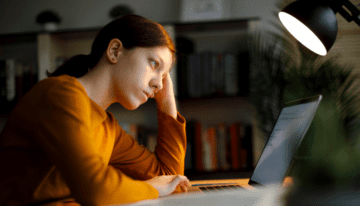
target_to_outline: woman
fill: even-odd
[[[11,113],[0,137],[0,205],[60,205],[64,204],[85,205],[102,205],[128,203],[167,195],[173,192],[178,186],[184,191],[190,186],[188,179],[184,176],[184,162],[186,147],[185,119],[177,112],[172,83],[169,72],[175,60],[175,48],[169,36],[160,24],[136,15],[127,15],[112,21],[101,30],[94,41],[89,55],[79,55],[72,58],[54,72],[48,73],[50,77],[39,82],[24,96]],[[154,98],[157,104],[159,129],[156,151],[152,153],[140,145],[120,127],[111,113],[104,111],[113,103],[119,103],[127,109],[134,110],[149,99]]]

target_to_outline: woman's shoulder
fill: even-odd
[[[49,77],[38,82],[37,85],[49,87],[56,86],[79,86],[79,83],[76,78],[65,74],[63,75],[53,77]]]
[[[40,81],[32,87],[22,99],[21,102],[25,102],[27,104],[41,105],[45,103],[49,103],[49,101],[67,101],[70,99],[75,102],[89,102],[88,97],[85,90],[75,77],[72,77],[68,75],[60,75],[62,76],[49,77]]]
[[[77,82],[76,78],[65,75],[62,75],[57,77],[51,77],[44,79],[40,81],[31,88],[20,100],[17,104],[12,111],[12,115],[17,119],[21,116],[26,116],[31,120],[40,111],[63,111],[71,109],[77,111],[82,108],[86,108],[90,107],[90,103],[89,99],[84,90],[79,82]]]
[[[33,89],[36,90],[41,93],[46,93],[48,94],[62,92],[79,93],[86,94],[85,90],[75,77],[70,76],[65,74],[66,75],[62,75],[54,77],[49,77],[40,81],[35,85]]]

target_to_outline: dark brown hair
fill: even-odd
[[[166,31],[163,26],[158,23],[143,17],[136,15],[125,15],[114,20],[101,29],[97,35],[92,45],[91,52],[88,56],[83,54],[77,55],[71,58],[62,65],[56,69],[53,73],[47,72],[47,77],[58,76],[65,74],[78,78],[86,74],[89,70],[96,66],[108,47],[108,45],[112,39],[116,38],[120,40],[126,49],[132,49],[136,47],[144,47],[167,46],[172,53],[174,61],[176,52],[175,46],[169,35]]]

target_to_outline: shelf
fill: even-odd
[[[77,31],[71,32],[67,31],[52,33],[51,34],[52,37],[60,39],[64,41],[72,41],[80,39],[93,39],[93,41],[100,30],[89,30],[87,31]]]
[[[193,27],[198,28],[195,30],[202,29],[209,29],[213,30],[224,29],[234,29],[230,26],[242,25],[241,21],[242,22],[257,21],[261,19],[258,17],[251,17],[247,18],[227,19],[210,21],[188,22],[157,22],[163,25],[173,25],[180,28],[187,29]],[[54,31],[41,31],[43,30],[36,31],[24,32],[14,33],[6,33],[0,34],[0,39],[12,38],[17,37],[26,38],[30,36],[37,36],[41,34],[53,34],[72,35],[71,33],[77,34],[82,33],[96,33],[101,30],[102,27],[90,27],[86,28],[75,28],[61,29]],[[221,24],[227,25],[226,27],[218,26]],[[200,23],[204,25],[204,27],[199,27]]]
[[[233,27],[246,27],[248,21],[256,21],[260,19],[257,17],[251,17],[249,18],[230,19],[224,20],[203,21],[198,21],[178,23],[173,23],[178,30],[179,31],[201,31],[208,30],[206,31],[217,30],[231,30],[235,28]]]
[[[245,97],[226,97],[222,98],[203,98],[195,99],[179,100],[179,110],[182,115],[189,121],[194,119],[201,122],[205,124],[215,124],[219,123],[230,124],[234,122],[242,122],[247,123],[251,125],[254,114],[254,109],[252,105],[249,100]]]
[[[220,35],[225,32],[223,31],[234,33],[238,33],[239,31],[243,31],[247,29],[248,27],[248,22],[246,21],[236,21],[234,22],[223,22],[217,23],[197,24],[193,24],[175,25],[175,30],[178,35],[181,35],[185,33],[187,34],[191,34],[206,35],[211,34],[216,31],[215,35]]]

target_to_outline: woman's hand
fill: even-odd
[[[167,74],[165,78],[164,78],[162,82],[163,84],[163,88],[154,95],[154,98],[157,104],[157,106],[159,110],[172,116],[176,119],[177,117],[177,111],[175,97],[173,88],[173,84],[171,79],[170,74]]]
[[[191,185],[187,177],[186,176],[178,175],[164,175],[162,176],[157,176],[149,180],[145,181],[146,182],[151,185],[156,189],[157,189],[159,193],[159,197],[166,196],[174,192],[177,187],[180,186],[181,190],[186,193],[187,189],[187,188],[191,187]]]

